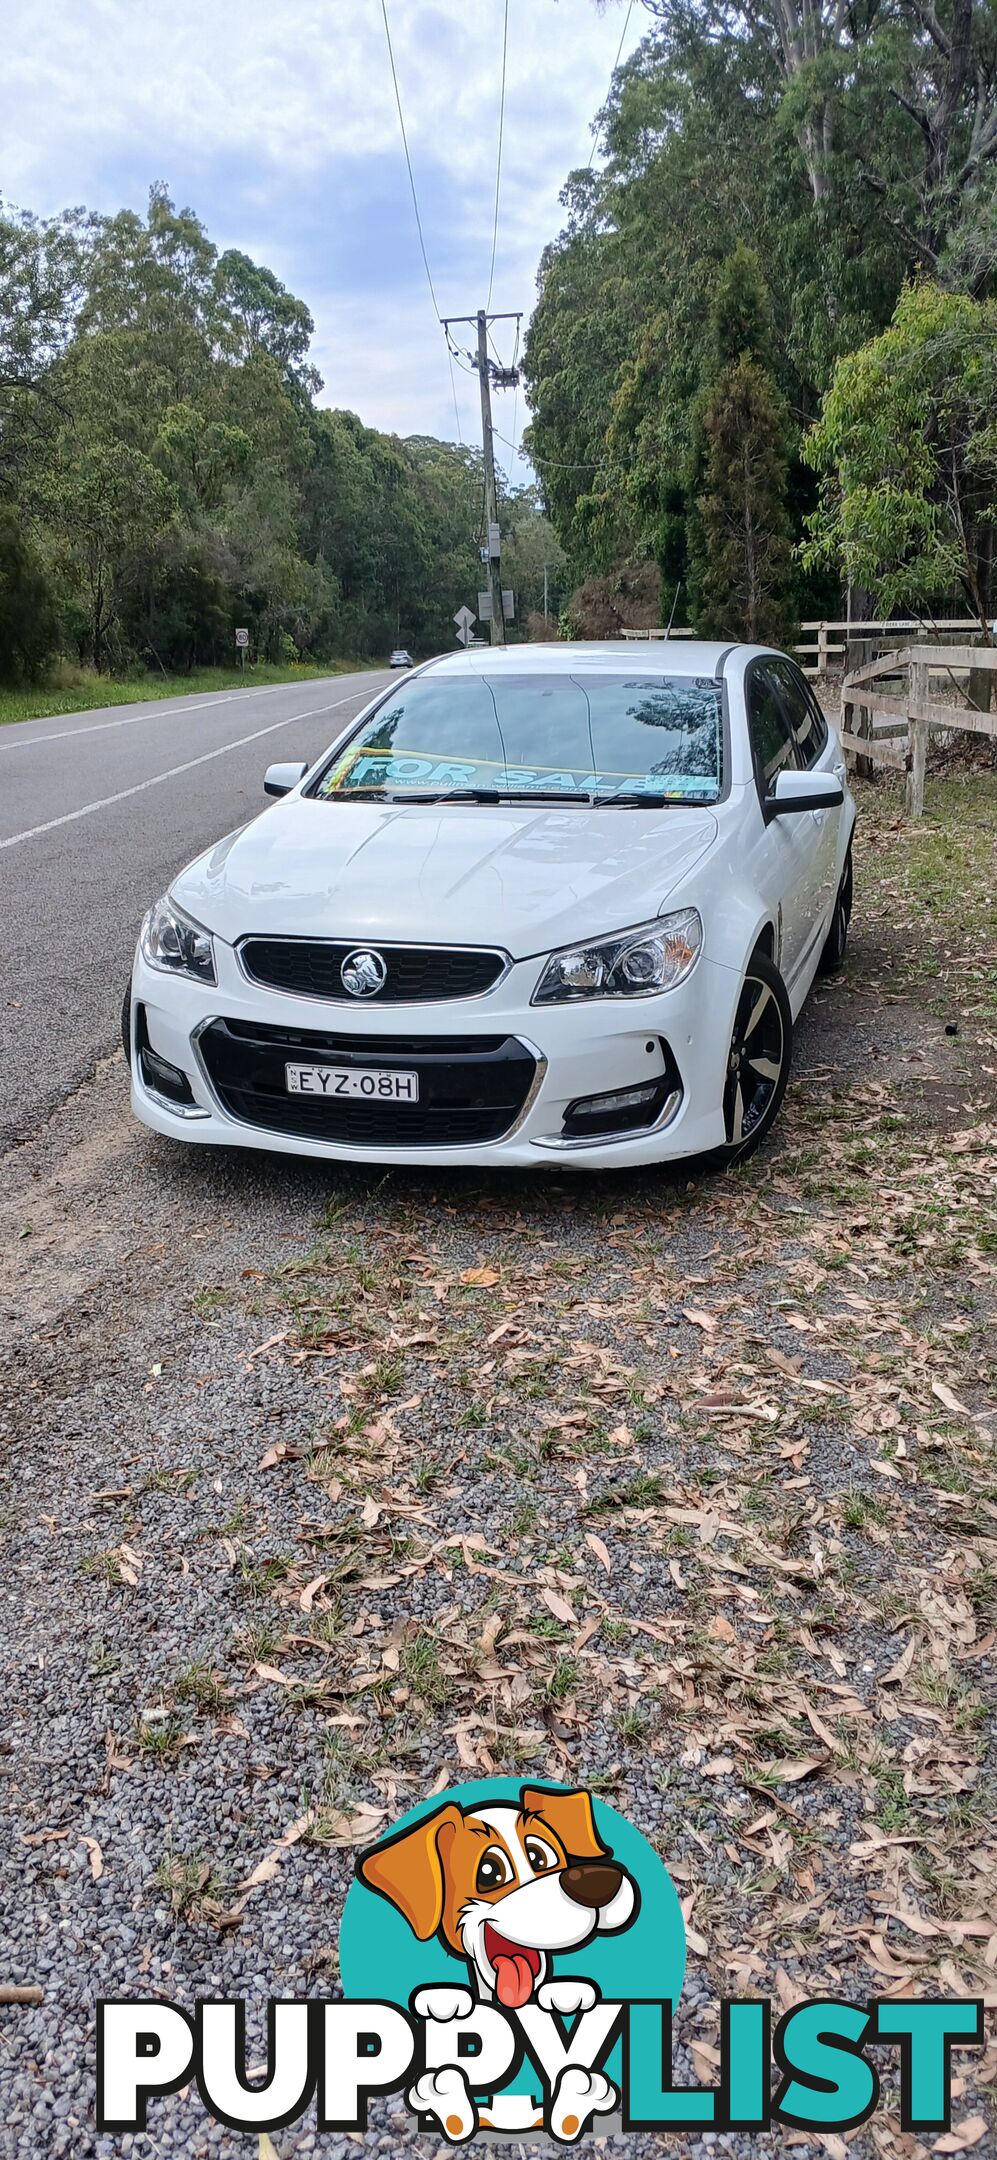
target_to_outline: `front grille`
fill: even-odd
[[[386,964],[387,978],[381,991],[362,1002],[368,1005],[453,1000],[480,996],[494,986],[508,965],[503,953],[486,949],[371,944]],[[365,948],[362,940],[336,941],[248,937],[239,948],[244,969],[251,979],[263,986],[306,997],[356,1004],[341,980],[341,966],[351,952]]]
[[[499,1140],[515,1122],[533,1085],[537,1063],[527,1047],[514,1037],[359,1037],[216,1018],[199,1035],[199,1049],[216,1094],[230,1117],[261,1129],[314,1140],[358,1146],[458,1146]],[[284,1066],[288,1061],[366,1068],[415,1070],[419,1076],[419,1102],[414,1107],[384,1101],[292,1095],[286,1091]]]

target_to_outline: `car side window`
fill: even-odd
[[[779,660],[771,664],[778,683],[782,701],[793,736],[800,765],[806,769],[814,764],[827,743],[828,731],[824,715],[801,675],[789,662]]]
[[[747,693],[749,735],[757,782],[762,797],[770,792],[776,775],[784,768],[795,768],[798,763],[794,738],[771,663],[758,663],[750,670]]]
[[[813,760],[816,761],[826,747],[829,735],[829,730],[827,718],[811,685],[805,682],[805,693],[814,718],[814,737]]]

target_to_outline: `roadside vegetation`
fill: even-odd
[[[524,356],[531,415],[526,440],[574,587],[565,616],[581,635],[603,634],[606,625],[693,624],[702,634],[785,639],[795,617],[841,616],[845,583],[852,584],[851,619],[900,614],[973,615],[988,643],[994,609],[994,503],[997,492],[997,159],[997,33],[987,0],[955,0],[928,14],[918,0],[871,0],[861,15],[833,6],[725,9],[709,0],[642,0],[647,34],[616,76],[599,125],[600,160],[567,177],[564,228],[546,249]]]
[[[0,687],[0,725],[37,718],[79,712],[103,707],[178,698],[226,690],[236,691],[324,678],[328,675],[383,663],[336,659],[321,665],[294,664],[282,667],[259,662],[248,668],[201,668],[184,675],[144,674],[115,678],[96,674],[93,670],[61,664],[51,670],[45,681],[28,688]]]
[[[323,386],[309,356],[313,325],[308,309],[265,268],[235,250],[220,254],[196,216],[153,187],[147,217],[70,211],[49,220],[0,204],[0,684],[32,685],[58,656],[112,678],[135,669],[170,675],[231,664],[237,627],[248,630],[250,658],[279,666],[381,657],[399,642],[420,656],[454,644],[452,615],[479,591],[483,483],[481,454],[458,443],[380,433],[352,414],[318,403]],[[532,488],[502,488],[503,577],[516,590],[519,621],[543,605],[544,575],[556,596],[561,552]]]

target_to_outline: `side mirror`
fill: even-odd
[[[832,775],[819,771],[806,772],[784,769],[777,774],[762,806],[765,823],[779,816],[831,808],[840,808],[845,800],[841,782]]]
[[[306,762],[296,763],[274,763],[266,769],[263,785],[265,794],[274,797],[282,797],[292,791],[304,777],[309,768]]]

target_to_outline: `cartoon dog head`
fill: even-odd
[[[506,2008],[521,2008],[546,1976],[552,1954],[579,1948],[599,1933],[616,1933],[632,1924],[640,1903],[636,1885],[596,1834],[590,1795],[584,1791],[551,1792],[524,1785],[518,1800],[464,1810],[453,1801],[358,1857],[357,1877],[399,1909],[420,1941],[436,1935],[450,1953],[468,1960],[480,1995],[497,1998]]]

